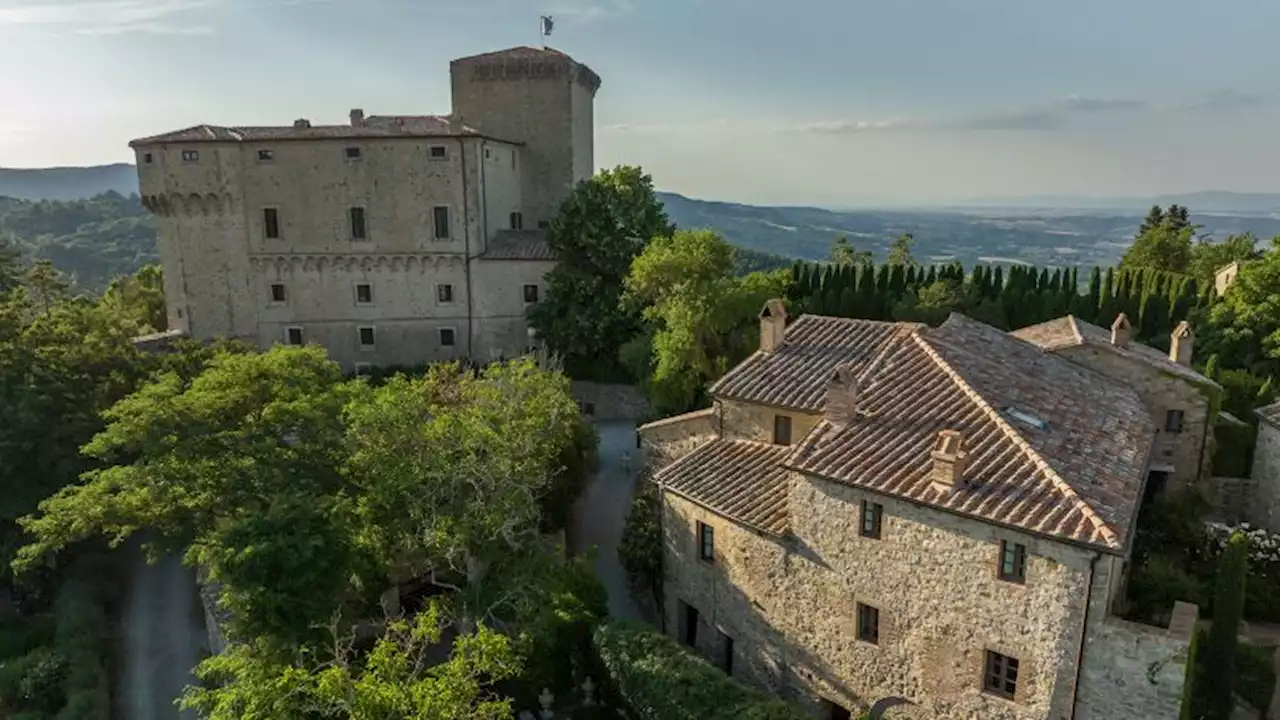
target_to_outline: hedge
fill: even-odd
[[[727,676],[704,660],[690,653],[674,640],[639,623],[624,621],[611,621],[598,627],[593,635],[593,644],[607,673],[610,689],[634,715],[642,720],[805,720],[805,716],[788,706]]]

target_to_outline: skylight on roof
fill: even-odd
[[[1011,406],[1004,409],[1005,414],[1027,425],[1044,431],[1048,426],[1048,422],[1026,411]]]

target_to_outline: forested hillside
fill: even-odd
[[[135,167],[130,164],[119,163],[103,166],[40,168],[26,169],[0,168],[0,196],[30,200],[71,200],[84,199],[106,192],[113,191],[125,195],[137,193],[138,181]]]

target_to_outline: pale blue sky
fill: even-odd
[[[341,123],[352,106],[374,114],[449,112],[447,64],[454,57],[538,41],[538,16],[548,12],[558,20],[550,43],[593,67],[605,80],[596,103],[598,165],[640,163],[663,189],[706,198],[765,203],[931,202],[994,194],[1138,195],[1201,189],[1280,191],[1280,77],[1271,47],[1280,24],[1280,3],[1270,0],[797,0],[763,3],[752,0],[0,0],[0,166],[27,167],[129,161],[128,139],[195,124],[285,124],[298,117]]]

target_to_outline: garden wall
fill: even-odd
[[[647,417],[651,411],[649,403],[642,392],[634,386],[622,384],[605,384],[586,381],[573,381],[572,386],[573,396],[589,420],[637,420]]]

